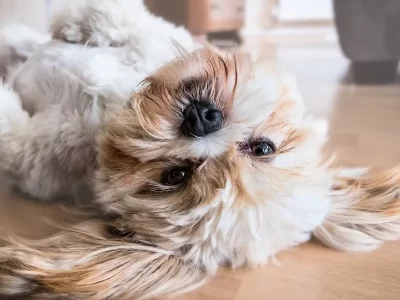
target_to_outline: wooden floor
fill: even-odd
[[[348,70],[348,63],[342,56],[336,44],[331,42],[306,41],[298,42],[288,41],[278,42],[263,38],[247,41],[248,48],[259,52],[262,56],[278,60],[296,75],[310,113],[320,117],[328,118],[331,124],[330,141],[326,151],[334,151],[342,163],[348,166],[362,166],[387,167],[400,163],[400,83],[387,86],[356,86],[349,81]],[[277,255],[276,261],[262,268],[251,270],[224,271],[215,279],[201,289],[177,298],[181,300],[231,300],[275,299],[334,300],[373,300],[377,299],[390,300],[400,300],[400,243],[391,243],[372,253],[340,253],[312,242]],[[43,216],[62,219],[65,215],[61,210],[22,199],[11,194],[5,184],[0,191],[0,232],[12,229],[18,233],[34,236],[41,235],[50,230],[45,224]]]

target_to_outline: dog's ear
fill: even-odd
[[[400,165],[390,170],[382,172],[359,172],[359,170],[342,170],[337,171],[331,193],[331,207],[325,221],[320,227],[315,230],[314,235],[321,241],[328,246],[342,250],[351,251],[368,251],[376,248],[386,241],[400,240]]]
[[[89,222],[62,232],[48,238],[36,241],[30,241],[19,239],[10,240],[9,245],[0,248],[0,299],[15,299],[145,299],[176,293],[200,285],[204,280],[206,276],[199,268],[162,249],[123,241],[121,238],[110,238],[106,224],[99,222]]]

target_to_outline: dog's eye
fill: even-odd
[[[251,145],[251,153],[255,156],[265,156],[271,154],[275,152],[275,146],[272,141],[268,141],[270,140],[266,141],[259,141]]]
[[[189,171],[188,169],[183,167],[178,167],[180,168],[176,168],[165,171],[162,176],[161,183],[165,185],[171,186],[175,186],[180,184],[185,181],[188,177],[189,175]]]

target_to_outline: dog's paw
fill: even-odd
[[[128,43],[129,35],[124,36],[121,34],[123,30],[115,30],[112,28],[108,28],[108,30],[90,30],[85,29],[85,27],[78,24],[64,24],[59,30],[55,31],[53,37],[60,40],[70,43],[78,44],[82,44],[94,47],[118,47],[126,45]]]
[[[128,37],[127,36],[123,36],[123,32],[122,28],[118,30],[110,27],[103,30],[100,28],[95,28],[89,24],[73,23],[66,23],[61,25],[53,26],[53,38],[57,39],[62,40],[69,43],[80,44],[88,45],[94,47],[117,47],[125,45],[127,43]]]
[[[51,31],[54,38],[68,42],[88,45],[98,47],[107,47],[111,46],[116,47],[123,46],[129,43],[132,38],[132,32],[135,27],[133,20],[139,15],[145,18],[148,14],[142,0],[115,0],[111,1],[97,0],[81,0],[79,3],[75,2],[71,5],[70,1],[60,3],[58,7],[55,7],[55,11],[51,26]]]
[[[72,23],[66,23],[68,24],[58,25],[54,25],[53,32],[53,38],[65,41],[71,43],[83,44],[86,43],[86,42],[88,35],[79,24]]]
[[[21,102],[19,96],[9,87],[0,83],[0,133],[9,132],[15,129],[19,128],[25,124],[28,118],[28,114],[23,110],[21,106]]]
[[[57,27],[53,27],[53,37],[56,39],[62,40],[69,43],[77,44],[81,44],[88,45],[94,47],[114,47],[123,46],[126,42],[127,38],[123,38],[118,30],[114,30],[115,33],[113,35],[113,28],[108,28],[103,30],[100,28],[95,28],[89,24],[69,22],[57,25]]]

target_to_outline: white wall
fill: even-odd
[[[0,0],[0,28],[12,23],[23,24],[40,31],[45,31],[47,27],[47,9],[46,0]]]
[[[311,20],[332,19],[333,17],[332,0],[280,0],[278,15],[279,20],[284,21],[296,21]],[[345,1],[352,1],[350,0],[342,0]]]
[[[246,0],[245,15],[245,24],[243,32],[252,34],[257,33],[267,28],[271,22],[270,17],[271,6],[275,0]]]

